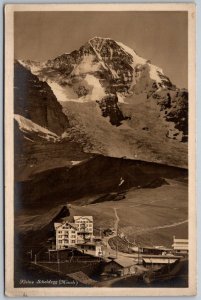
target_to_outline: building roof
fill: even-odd
[[[65,221],[61,223],[54,223],[54,228],[57,229],[62,226],[66,224],[70,225],[70,227],[72,227],[77,230],[77,224],[66,221]]]
[[[92,242],[88,241],[90,242],[86,242],[82,243],[84,242],[80,243],[77,243],[77,245],[88,246],[101,246],[101,244],[97,242]]]
[[[158,258],[154,257],[156,258],[143,258],[143,261],[148,264],[171,264],[177,261],[177,259],[173,258],[166,258],[168,257],[164,258],[166,257],[162,258]]]
[[[142,257],[145,258],[151,258],[149,259],[156,258],[163,258],[161,259],[166,258],[168,259],[169,258],[173,259],[171,258],[176,259],[183,257],[180,255],[181,256],[177,255],[171,255],[173,254],[169,255],[171,254],[167,255],[152,255],[154,254],[150,255],[146,254],[147,255],[143,254]]]
[[[188,239],[176,239],[174,238],[172,247],[173,247],[174,250],[188,250]]]
[[[93,217],[91,216],[74,216],[73,219],[74,217],[74,221],[76,221],[80,219],[87,219],[91,222],[93,222]]]
[[[188,239],[178,239],[174,238],[173,242],[174,240],[174,242],[183,243],[188,243]]]
[[[188,249],[188,245],[182,245],[174,244],[172,245],[174,250],[186,250],[187,251]]]
[[[77,281],[86,285],[92,285],[96,283],[96,281],[91,279],[90,277],[81,271],[79,271],[74,273],[68,274],[68,278],[69,277]]]
[[[61,223],[54,223],[54,227],[55,229],[61,225]]]
[[[171,248],[167,248],[162,246],[158,246],[157,248],[157,246],[153,247],[149,246],[151,247],[147,246],[144,246],[146,247],[138,247],[140,248],[149,250],[153,250],[166,251],[173,250]]]
[[[69,225],[76,229],[78,229],[78,228],[77,224],[73,223],[68,223]]]
[[[113,261],[122,267],[129,267],[134,265],[134,263],[133,259],[131,259],[124,257],[126,258],[117,258],[113,260],[112,259],[109,263]]]

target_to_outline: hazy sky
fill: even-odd
[[[20,59],[29,59],[38,61],[42,61],[53,58],[65,52],[70,52],[77,49],[94,36],[109,37],[115,40],[123,43],[135,50],[139,55],[147,59],[150,59],[152,63],[162,68],[165,74],[180,88],[187,87],[188,47],[187,29],[188,25],[186,12],[16,12],[15,17],[14,30],[15,58]]]

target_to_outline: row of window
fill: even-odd
[[[75,224],[84,223],[92,223],[92,221],[86,220],[76,220]]]
[[[58,240],[59,245],[60,244],[64,243],[65,244],[73,244],[77,242],[74,240],[69,240],[71,241],[67,240]]]
[[[60,234],[64,233],[69,232],[68,228],[67,230],[60,231],[62,230],[58,231],[58,234]],[[75,230],[71,230],[70,232],[72,233],[76,233],[76,231]]]
[[[63,235],[58,235],[58,239],[64,239],[62,238],[66,239],[64,238],[69,238],[69,235],[65,235],[61,236]],[[76,235],[71,235],[71,238],[74,238],[72,239],[76,238]]]
[[[58,234],[63,234],[63,235],[67,233],[74,234],[76,234],[76,231],[72,231],[65,230],[61,231],[58,231]],[[84,227],[82,228],[81,226],[80,230],[84,230],[83,229],[88,231],[91,232],[94,230],[91,228]],[[79,233],[79,230],[78,231]]]

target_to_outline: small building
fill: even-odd
[[[88,240],[92,240],[93,238],[93,217],[91,216],[74,216],[74,223],[75,223],[77,227],[77,231],[78,243],[83,243],[83,241]]]
[[[168,254],[172,252],[172,249],[159,246],[155,246],[157,247],[142,247],[140,252],[143,254],[152,255],[164,255]]]
[[[77,237],[77,225],[73,223],[71,223],[67,221],[63,221],[62,223],[54,223],[54,225],[56,233],[56,250],[59,250],[67,248],[73,246],[77,243],[78,238]]]
[[[103,255],[103,247],[100,243],[92,242],[84,242],[86,243],[78,244],[76,245],[77,249],[81,251],[82,253],[91,255],[99,257],[102,257]]]
[[[133,274],[137,273],[136,272],[136,267],[133,260],[125,257],[126,258],[119,258],[113,259],[106,263],[104,267],[103,273],[104,275],[113,276],[117,275],[118,276],[123,276]]]
[[[175,254],[176,253],[181,254],[186,254],[184,255],[188,254],[188,239],[176,239],[174,235],[173,240],[173,244],[172,246]]]
[[[155,269],[155,270],[161,268],[161,267],[169,264],[169,265],[174,263],[180,259],[180,257],[173,256],[169,256],[159,255],[154,256],[148,255],[150,256],[143,256],[142,259],[142,263],[144,267],[148,268]]]
[[[68,274],[68,278],[69,277],[77,282],[78,282],[84,285],[85,286],[93,286],[96,282],[95,280],[91,279],[88,275],[81,271],[78,271],[70,274]]]

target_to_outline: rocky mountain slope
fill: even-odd
[[[118,198],[118,193],[124,192],[133,187],[138,188],[155,188],[167,184],[165,178],[170,178],[187,177],[187,170],[178,168],[138,161],[116,158],[112,158],[101,156],[97,156],[88,160],[87,160],[72,167],[55,168],[54,170],[48,170],[35,175],[30,180],[22,181],[16,183],[16,195],[15,204],[18,209],[27,207],[29,208],[46,207],[47,203],[49,208],[52,206],[63,205],[85,198],[89,199],[94,197],[94,204],[100,197],[104,197],[101,201],[108,201],[108,194],[114,192]],[[111,200],[115,200],[114,196]]]
[[[65,53],[55,58],[42,63],[31,61],[19,61],[20,65],[37,76],[38,80],[49,87],[62,107],[62,112],[68,120],[64,127],[63,119],[54,122],[54,128],[47,128],[57,134],[59,133],[61,138],[67,138],[77,143],[83,147],[84,152],[102,154],[106,156],[121,157],[125,156],[131,159],[137,159],[184,167],[187,167],[188,116],[188,91],[184,89],[178,89],[163,72],[161,68],[154,65],[148,60],[141,57],[133,50],[121,43],[108,38],[95,37],[76,50],[70,53]]]
[[[37,76],[34,75],[20,64],[16,61],[14,68],[14,106],[14,110],[15,114],[20,115],[45,128],[59,135],[60,135],[69,127],[69,123],[66,115],[62,111],[62,106],[58,102],[51,89],[47,83],[39,80]]]
[[[60,166],[72,165],[72,161],[79,161],[90,156],[81,151],[83,146],[67,138],[62,139],[62,134],[70,127],[67,116],[63,113],[62,108],[48,84],[39,80],[37,76],[33,75],[32,73],[17,62],[15,62],[14,69],[14,125],[15,147],[15,175],[16,179],[27,179],[30,175],[41,171]]]

